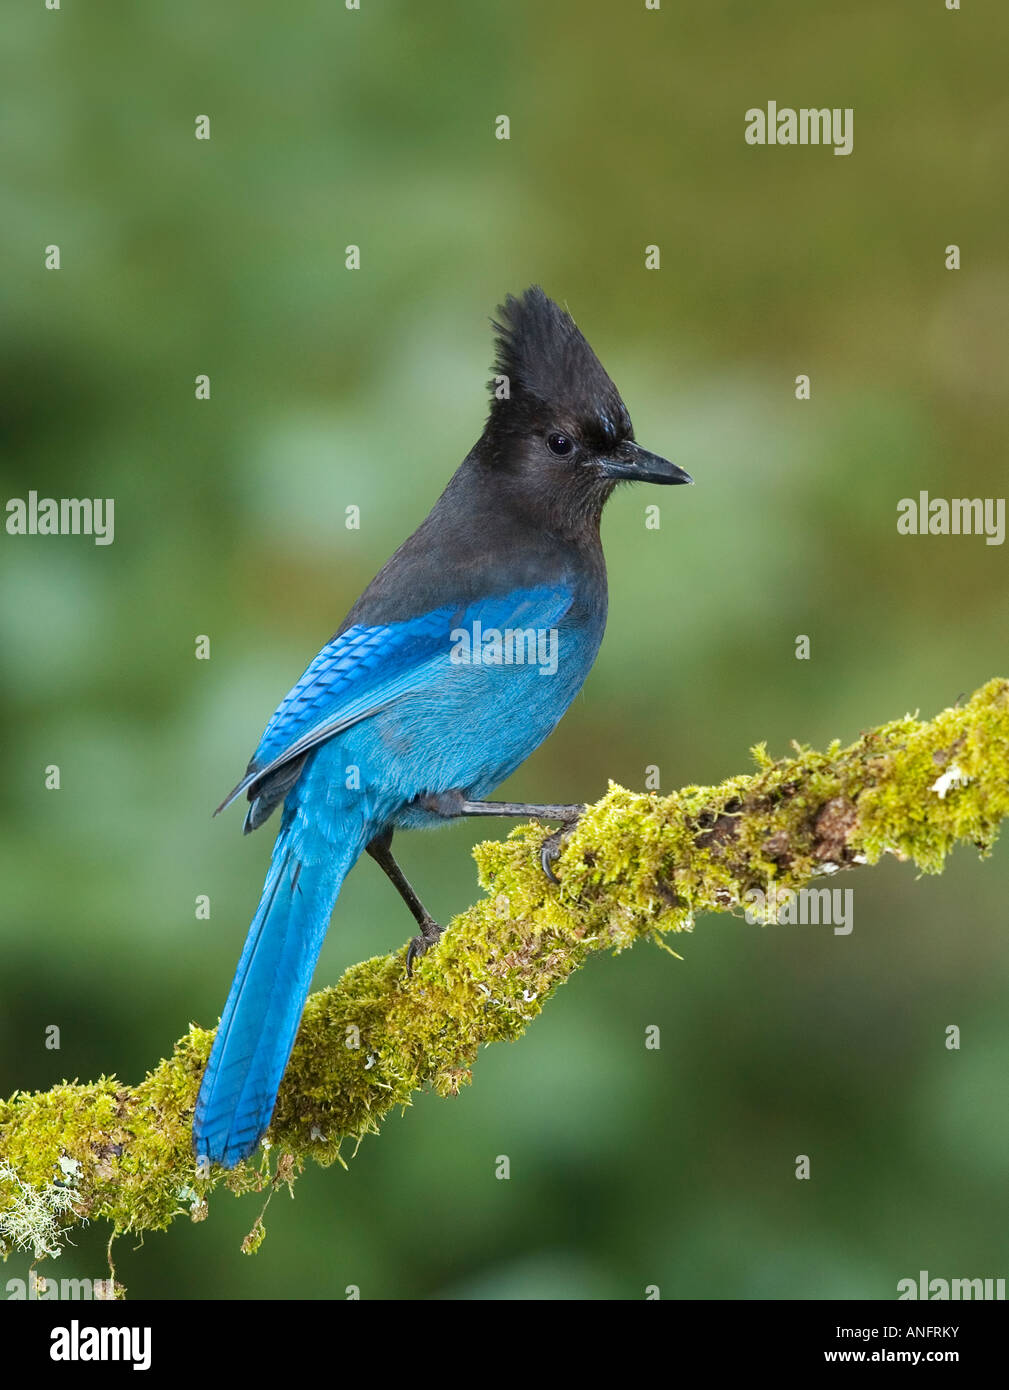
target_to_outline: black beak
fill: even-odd
[[[603,475],[610,479],[643,482],[667,485],[694,483],[692,477],[681,467],[645,450],[633,441],[624,441],[609,458],[602,461],[600,465]]]

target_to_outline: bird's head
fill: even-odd
[[[678,466],[636,444],[629,415],[617,389],[572,318],[538,287],[531,287],[519,298],[509,296],[498,310],[495,375],[491,382],[492,405],[484,437],[495,467],[520,473],[524,483],[557,500],[567,498],[578,511],[598,511],[619,481],[639,481],[670,485],[692,483],[691,476]]]

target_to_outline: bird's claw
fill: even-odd
[[[555,885],[559,885],[560,881],[553,869],[553,863],[559,856],[564,838],[574,829],[578,822],[578,817],[564,823],[543,841],[540,848],[540,860],[543,871],[547,878]]]
[[[431,919],[427,919],[422,926],[421,932],[411,939],[408,947],[406,961],[406,974],[408,978],[412,975],[414,962],[426,953],[441,937],[444,929]]]

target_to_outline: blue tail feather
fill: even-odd
[[[286,815],[273,853],[260,904],[252,921],[199,1091],[193,1127],[195,1155],[230,1168],[254,1151],[270,1123],[282,1075],[292,1050],[317,959],[342,882],[363,847],[363,825],[359,817],[348,818],[346,838],[337,849],[319,833],[306,835],[306,824]]]

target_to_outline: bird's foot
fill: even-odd
[[[406,960],[406,972],[408,978],[412,975],[414,962],[422,956],[441,938],[444,929],[431,918],[426,918],[422,924],[420,933],[409,942]]]
[[[580,816],[576,816],[564,822],[542,842],[540,849],[540,861],[544,873],[552,883],[558,886],[560,882],[553,869],[553,864],[560,855],[565,838],[572,832],[578,823]]]

